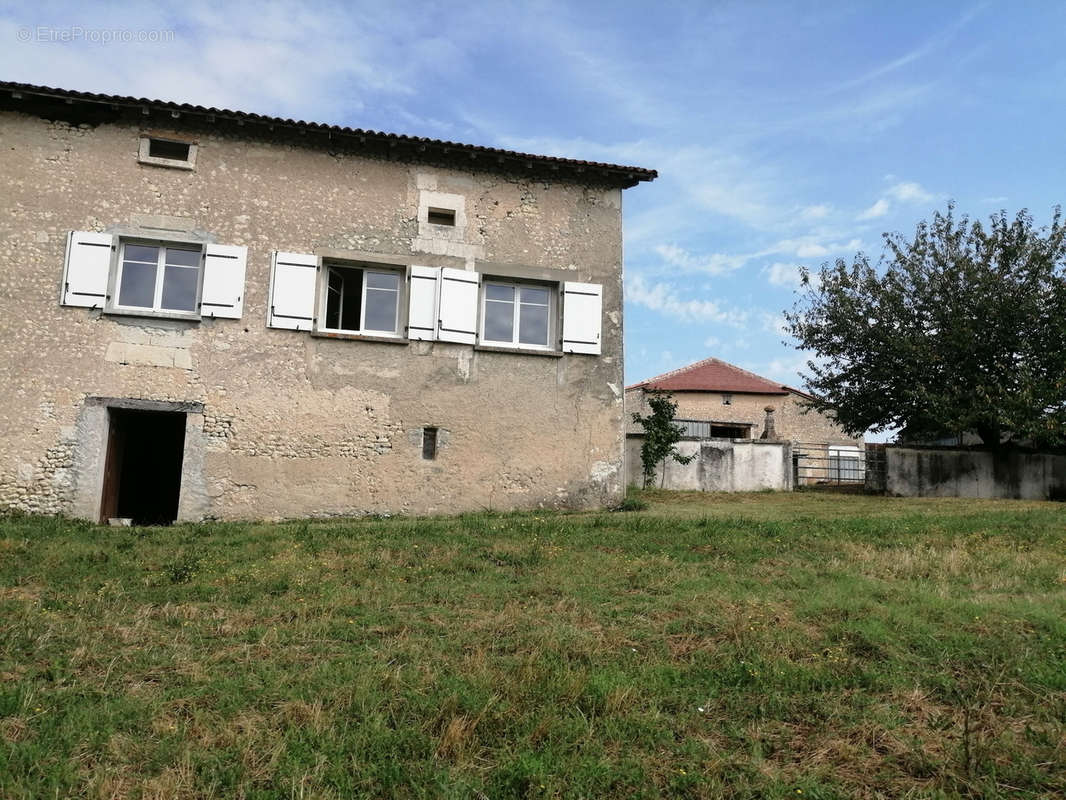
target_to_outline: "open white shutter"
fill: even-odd
[[[318,259],[315,255],[274,251],[272,264],[268,323],[268,327],[311,331],[313,323],[315,306],[315,294]]]
[[[205,248],[203,281],[201,299],[201,315],[205,317],[216,317],[238,319],[242,316],[247,253],[247,247],[215,244],[207,244]]]
[[[571,282],[563,282],[563,292],[562,351],[568,353],[601,354],[601,347],[602,285]]]
[[[113,248],[115,243],[113,234],[77,231],[69,232],[63,280],[62,305],[103,308],[105,303]]]
[[[438,319],[440,268],[412,265],[410,269],[410,280],[408,326],[408,338],[414,340],[435,340]]]
[[[439,312],[437,322],[437,338],[442,341],[454,342],[466,344],[475,344],[476,338],[479,277],[477,272],[442,267],[439,288]]]

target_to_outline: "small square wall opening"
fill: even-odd
[[[456,214],[455,210],[435,207],[429,207],[427,213],[427,221],[432,224],[450,226],[454,227],[456,223]]]
[[[434,427],[423,427],[422,448],[422,458],[426,460],[431,460],[435,459],[437,452],[437,442],[438,428]]]
[[[188,161],[190,156],[190,144],[185,142],[153,138],[149,138],[148,155],[153,158],[159,158],[180,161]]]

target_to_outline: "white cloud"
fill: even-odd
[[[886,215],[890,209],[890,202],[885,198],[880,198],[870,207],[858,215],[856,219],[861,221],[870,220],[882,217]]]
[[[779,313],[761,312],[760,318],[763,329],[768,332],[782,336],[787,335],[786,322],[784,315]]]
[[[657,245],[654,250],[670,265],[686,272],[703,272],[713,275],[721,274],[733,271],[743,266],[747,262],[747,257],[742,255],[727,255],[719,253],[715,253],[704,256],[696,256],[683,248],[673,244]]]
[[[832,254],[853,252],[862,248],[862,241],[856,237],[846,241],[842,241],[819,237],[814,235],[808,235],[779,241],[770,247],[753,255],[752,258],[774,255],[790,255],[802,259],[822,258]]]
[[[640,274],[627,278],[625,290],[626,299],[636,304],[684,322],[714,322],[742,328],[749,318],[749,312],[727,308],[712,300],[692,299],[681,299],[674,287],[662,282],[649,284]]]
[[[806,221],[811,221],[823,219],[828,216],[831,211],[831,207],[826,204],[808,205],[800,210],[800,218]]]
[[[411,98],[417,89],[416,77],[430,70],[459,70],[467,61],[460,50],[439,37],[427,23],[412,31],[409,16],[371,5],[357,9],[335,4],[297,7],[281,2],[237,2],[221,5],[203,0],[185,0],[178,9],[148,4],[135,8],[109,4],[96,5],[91,13],[53,6],[35,7],[32,15],[12,13],[0,25],[3,41],[16,44],[0,48],[0,71],[6,78],[73,89],[138,96],[343,124],[354,122],[349,115],[380,103],[383,98]],[[16,27],[67,29],[78,25],[90,28],[172,32],[172,37],[160,41],[97,44],[84,41],[57,43],[31,41],[22,43],[15,37]]]
[[[708,349],[714,349],[720,347],[722,343],[721,340],[714,336],[710,336],[705,339],[703,343],[703,346]]]
[[[796,253],[797,257],[806,259],[809,258],[818,258],[827,255],[830,251],[823,245],[816,243],[805,243],[799,245],[796,249]]]
[[[799,353],[791,356],[780,357],[772,360],[765,366],[763,374],[767,377],[797,388],[802,388],[802,374],[808,371],[807,362],[813,360],[810,354]]]
[[[773,285],[787,288],[798,289],[802,284],[800,272],[800,265],[783,262],[775,262],[764,270],[768,280]]]
[[[919,184],[915,182],[900,182],[889,188],[886,192],[886,196],[896,200],[901,203],[926,203],[935,199],[934,195],[926,190]]]
[[[895,204],[920,204],[929,203],[937,199],[937,196],[927,190],[918,183],[911,181],[903,181],[896,183],[889,187],[875,203],[856,217],[857,220],[862,221],[877,219],[885,216],[891,211]],[[885,176],[886,181],[897,180],[894,175],[890,174]]]

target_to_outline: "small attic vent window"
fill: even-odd
[[[429,207],[427,221],[432,224],[451,226],[454,227],[456,223],[456,214],[455,210],[432,207]]]
[[[190,170],[195,167],[197,145],[187,142],[171,139],[143,136],[140,141],[139,156],[139,163]]]
[[[189,143],[150,138],[149,141],[149,157],[185,161],[189,161],[190,147]]]

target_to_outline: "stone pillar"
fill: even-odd
[[[760,436],[760,440],[777,441],[774,416],[775,406],[767,406],[763,409],[766,411],[764,426],[764,430]]]

